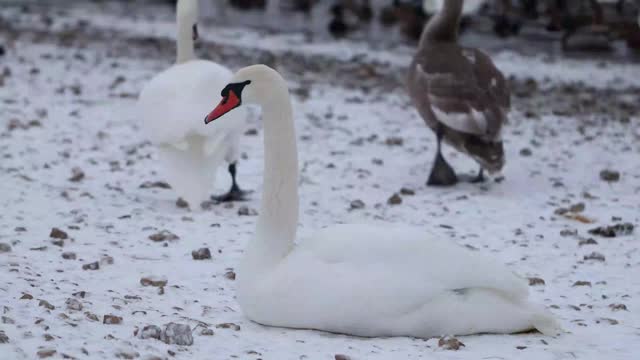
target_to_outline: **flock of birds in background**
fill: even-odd
[[[177,45],[176,64],[152,78],[140,94],[138,106],[144,129],[157,148],[171,186],[196,212],[201,202],[209,201],[217,169],[226,162],[233,184],[228,193],[215,199],[221,201],[243,200],[245,194],[236,183],[239,141],[246,119],[244,104],[261,106],[264,125],[264,180],[261,205],[255,233],[247,245],[237,272],[237,300],[247,318],[262,324],[281,327],[313,329],[360,336],[409,336],[425,338],[444,335],[463,335],[481,333],[512,333],[535,329],[546,335],[558,335],[562,330],[552,313],[529,300],[526,281],[495,260],[479,252],[472,252],[424,228],[382,225],[341,225],[326,227],[296,244],[299,206],[297,150],[293,111],[287,83],[277,71],[264,65],[254,65],[242,68],[234,74],[225,66],[195,57],[194,44],[198,37],[198,0],[177,0]],[[408,90],[416,108],[436,137],[438,146],[428,185],[451,186],[460,179],[443,157],[440,148],[443,141],[474,159],[481,167],[473,181],[484,181],[483,171],[498,172],[505,162],[501,131],[510,107],[508,87],[504,77],[487,55],[477,49],[459,46],[458,35],[464,0],[446,0],[424,28],[408,76]],[[223,100],[213,107],[219,90]]]
[[[561,42],[563,49],[570,50],[569,41],[574,35],[582,35],[595,39],[594,45],[583,46],[589,50],[609,49],[608,43],[612,40],[620,39],[625,41],[630,48],[640,49],[640,27],[637,20],[640,4],[633,0],[468,0],[465,4],[460,26],[463,32],[472,21],[475,14],[484,14],[493,20],[493,30],[497,36],[504,38],[518,35],[522,27],[532,24],[541,25],[548,31],[562,33]],[[402,32],[411,39],[418,40],[424,25],[433,14],[437,12],[445,0],[388,0],[389,4],[376,12],[370,0],[332,0],[333,4],[330,9],[332,17],[328,24],[328,31],[336,37],[343,37],[376,19],[384,26],[399,26]],[[228,0],[231,6],[244,10],[262,10],[271,2],[277,2],[278,7],[291,11],[310,13],[313,7],[323,0]]]

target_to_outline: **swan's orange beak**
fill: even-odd
[[[206,116],[204,121],[206,125],[207,124],[219,118],[230,111],[239,106],[240,106],[241,102],[237,95],[231,90],[228,92],[228,96],[224,97],[217,107],[211,112]]]

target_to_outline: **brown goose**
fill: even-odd
[[[447,0],[439,13],[432,17],[423,30],[417,52],[411,65],[408,81],[408,87],[411,98],[426,123],[437,135],[437,152],[434,164],[427,185],[454,185],[458,180],[456,174],[441,154],[441,144],[443,140],[458,150],[469,155],[480,164],[480,171],[473,181],[483,181],[483,168],[492,173],[501,170],[505,162],[501,132],[503,124],[507,121],[507,113],[510,106],[509,91],[504,76],[494,65],[490,58],[479,50],[458,45],[458,27],[464,0]]]

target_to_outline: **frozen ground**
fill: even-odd
[[[531,296],[557,314],[568,333],[553,339],[534,334],[503,336],[489,335],[460,337],[466,346],[455,352],[439,348],[437,339],[364,339],[319,332],[268,328],[246,321],[234,299],[233,271],[253,230],[260,194],[262,158],[261,124],[254,111],[243,140],[244,159],[240,165],[241,186],[256,190],[249,202],[194,212],[177,207],[171,190],[140,185],[164,180],[153,148],[145,140],[133,115],[136,94],[148,78],[170,64],[173,54],[170,22],[114,16],[70,10],[57,14],[6,7],[0,10],[0,43],[9,44],[0,60],[0,201],[0,307],[0,359],[52,357],[96,358],[265,359],[333,359],[339,353],[358,359],[634,359],[640,350],[640,259],[638,234],[606,238],[587,233],[594,227],[619,223],[640,224],[640,65],[524,57],[511,53],[495,54],[500,66],[514,77],[514,111],[506,135],[508,159],[504,182],[436,189],[424,186],[435,147],[432,135],[417,116],[400,84],[411,50],[369,51],[363,44],[302,44],[302,38],[271,35],[263,39],[254,32],[205,26],[206,42],[199,52],[236,68],[261,60],[276,65],[291,81],[299,140],[301,176],[301,237],[313,229],[340,222],[407,223],[425,226],[454,241],[492,255],[532,281]],[[136,330],[150,324],[160,326],[172,322],[191,325],[194,340],[191,346],[168,345],[157,340],[136,338]],[[446,155],[460,172],[475,172],[474,164],[448,149]],[[148,237],[165,229],[179,236],[178,240],[153,242]],[[211,260],[193,260],[191,252],[206,246],[212,251]],[[142,277],[166,278],[165,287],[141,286]],[[620,180],[605,182],[599,175],[605,169],[619,171]],[[388,199],[403,188],[402,204],[390,205]],[[54,226],[67,233],[67,239],[49,237]],[[119,324],[103,324],[105,314],[123,318]],[[362,200],[365,208],[351,209],[353,200]],[[219,89],[212,89],[212,105],[218,102]],[[82,268],[98,261],[98,270]],[[581,203],[571,213],[560,210]]]

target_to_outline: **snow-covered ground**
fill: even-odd
[[[260,35],[250,30],[203,27],[206,41],[201,52],[236,68],[258,61],[271,61],[291,80],[300,150],[301,237],[314,229],[340,222],[404,223],[424,226],[452,241],[489,254],[531,280],[531,297],[555,312],[568,333],[553,339],[535,333],[505,336],[491,335],[459,337],[466,346],[455,352],[438,347],[438,339],[365,339],[320,332],[269,328],[245,320],[234,298],[233,271],[253,230],[260,197],[262,162],[262,125],[256,111],[248,122],[239,177],[242,187],[256,191],[245,204],[215,205],[199,213],[178,207],[173,192],[153,184],[164,180],[154,148],[146,142],[133,112],[138,91],[149,78],[172,62],[169,22],[124,18],[116,24],[112,15],[70,11],[46,29],[43,13],[21,13],[10,7],[0,9],[0,43],[9,44],[0,60],[0,207],[0,359],[71,356],[75,358],[286,359],[333,359],[336,354],[362,359],[634,359],[640,351],[640,234],[607,238],[587,233],[594,227],[619,223],[640,224],[640,65],[525,57],[512,53],[495,54],[498,64],[514,77],[514,112],[505,135],[508,159],[504,182],[436,189],[424,186],[435,149],[434,137],[419,118],[399,82],[410,59],[410,49],[370,50],[363,44],[305,44],[296,36]],[[134,336],[145,325],[162,326],[171,322],[190,325],[194,343],[187,347]],[[459,172],[473,173],[476,165],[448,148],[445,155]],[[179,239],[153,242],[149,236],[167,229]],[[209,247],[213,259],[193,260],[192,250]],[[168,281],[162,288],[141,285],[142,277]],[[603,181],[601,170],[619,171],[619,181]],[[227,174],[220,172],[217,193],[227,188]],[[105,314],[122,318],[120,324],[104,324]],[[387,199],[399,192],[402,202],[393,206]],[[218,102],[219,89],[212,89],[212,107]],[[89,22],[66,29],[63,23],[76,24],[79,18]],[[351,207],[359,199],[365,207]],[[99,269],[86,269],[96,261]]]

